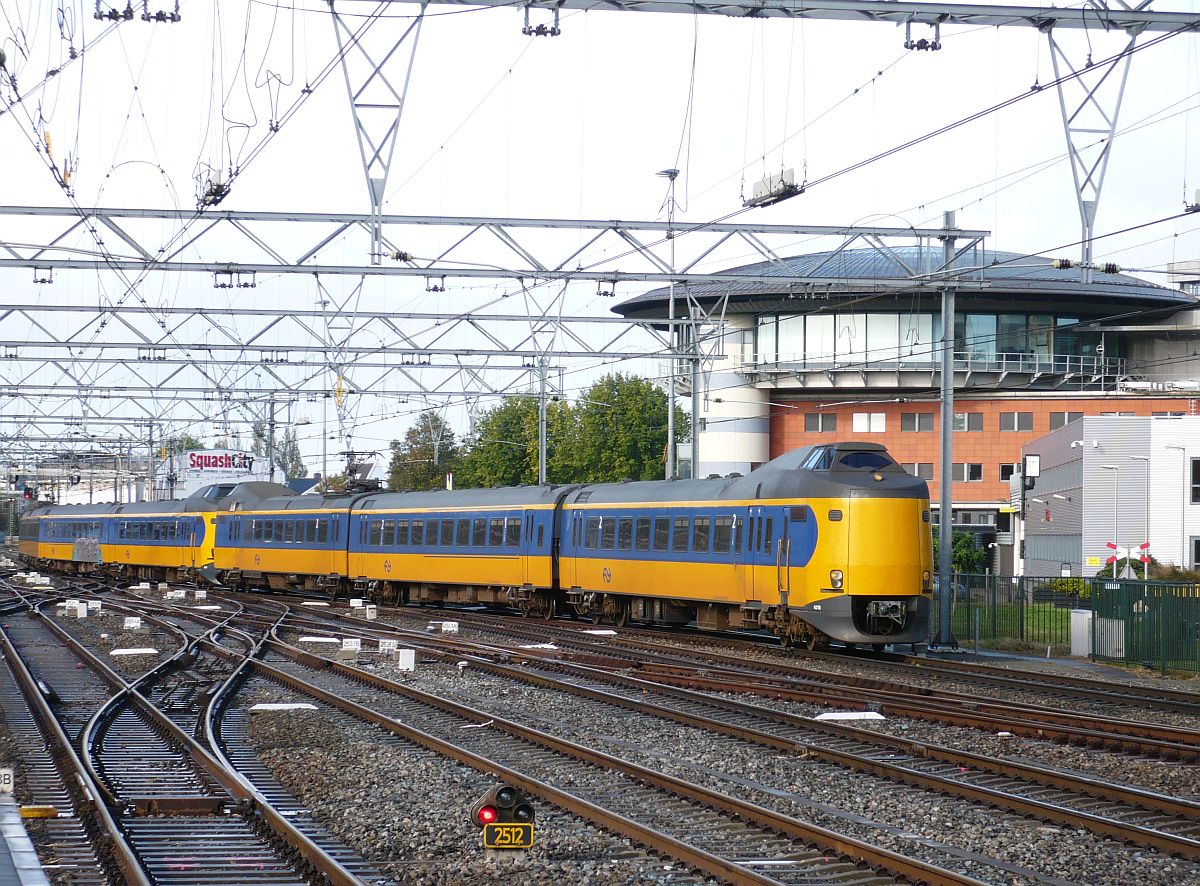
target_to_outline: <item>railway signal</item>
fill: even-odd
[[[501,783],[491,788],[472,806],[471,819],[474,824],[482,829],[482,840],[485,848],[493,850],[526,850],[532,847],[534,838],[533,826],[535,814],[533,806],[526,796],[515,787],[506,783]]]

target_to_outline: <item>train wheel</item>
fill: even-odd
[[[545,605],[542,617],[544,620],[549,621],[555,618],[557,614],[557,603],[553,596],[548,596],[545,598]]]
[[[808,652],[814,652],[819,644],[819,636],[816,632],[810,631],[803,636],[802,641]]]
[[[614,619],[615,625],[619,627],[626,627],[630,619],[630,606],[629,601],[617,600],[617,612]]]

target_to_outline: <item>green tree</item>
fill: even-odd
[[[489,487],[536,484],[538,480],[539,418],[537,397],[522,396],[508,399],[479,416],[475,422],[476,436],[460,460],[455,484],[464,487]],[[569,452],[574,438],[574,416],[568,404],[552,399],[547,404],[547,481],[553,483],[570,482],[569,468],[564,462],[563,453]]]
[[[951,567],[954,572],[971,574],[982,573],[987,563],[988,555],[986,550],[978,545],[975,535],[969,531],[959,530],[952,533]],[[940,537],[938,532],[933,533],[933,559],[935,571],[940,560]]]
[[[205,448],[203,443],[189,434],[185,433],[177,436],[170,437],[162,441],[160,449],[161,456],[165,458],[168,454],[173,453],[177,454],[193,450],[201,450]]]
[[[587,389],[575,408],[575,437],[570,450],[571,480],[578,482],[595,482],[660,479],[663,475],[667,441],[667,417],[668,399],[665,391],[647,379],[618,373],[606,376]],[[676,444],[689,437],[689,423],[687,415],[676,406]]]
[[[423,412],[417,418],[415,425],[406,432],[403,441],[392,441],[390,448],[392,452],[388,477],[388,488],[394,491],[405,490],[420,491],[444,488],[445,473],[456,470],[459,457],[459,446],[453,431],[440,416],[432,412]]]
[[[301,455],[296,430],[287,428],[280,437],[277,433],[274,445],[274,464],[278,472],[282,474],[285,481],[306,477],[308,472]],[[252,453],[265,458],[271,448],[270,433],[267,421],[254,421],[252,428]]]
[[[282,439],[277,441],[275,451],[275,463],[288,481],[308,476],[308,469],[304,464],[298,443],[297,432],[293,429],[289,429],[284,432]]]

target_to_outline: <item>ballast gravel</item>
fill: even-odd
[[[839,832],[996,883],[1020,884],[1052,878],[1096,886],[1126,886],[1130,884],[1200,884],[1200,866],[1151,850],[1125,846],[1081,830],[1051,825],[911,788],[688,727],[475,671],[426,662],[413,674],[399,673],[383,664],[374,666],[407,685],[472,706],[486,714],[511,718],[620,757],[742,797]],[[364,688],[358,700],[366,704],[374,691]],[[1000,861],[1002,867],[991,866],[976,856]]]
[[[326,710],[253,713],[248,733],[272,774],[337,835],[397,882],[455,886],[472,883],[505,882],[545,886],[586,883],[592,886],[677,886],[712,882],[689,872],[680,864],[653,856],[621,837],[608,834],[575,817],[538,803],[534,847],[524,858],[491,858],[480,844],[480,831],[469,820],[471,805],[499,780],[408,742]],[[281,690],[258,700],[307,701]]]

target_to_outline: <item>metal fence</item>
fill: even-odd
[[[951,628],[958,644],[1038,650],[1048,647],[1054,654],[1064,654],[1074,645],[1074,654],[1087,654],[1095,660],[1137,664],[1162,670],[1200,671],[1200,584],[1027,576],[1022,577],[955,574]],[[1090,622],[1090,637],[1071,639],[1072,610],[1087,612],[1083,620],[1076,619],[1077,627]],[[939,618],[934,606],[933,635],[937,636]]]
[[[985,645],[1022,643],[1032,647],[1065,647],[1070,645],[1070,611],[1081,606],[1080,581],[1027,576],[1023,577],[965,574],[956,574],[954,578],[954,598],[951,629],[959,644],[970,645],[977,640]],[[935,605],[934,636],[937,632],[938,614]],[[1087,599],[1082,599],[1082,606],[1088,607]]]
[[[1091,658],[1141,665],[1158,669],[1164,673],[1169,670],[1184,670],[1200,672],[1200,585],[1150,581],[1114,581],[1092,580]]]

